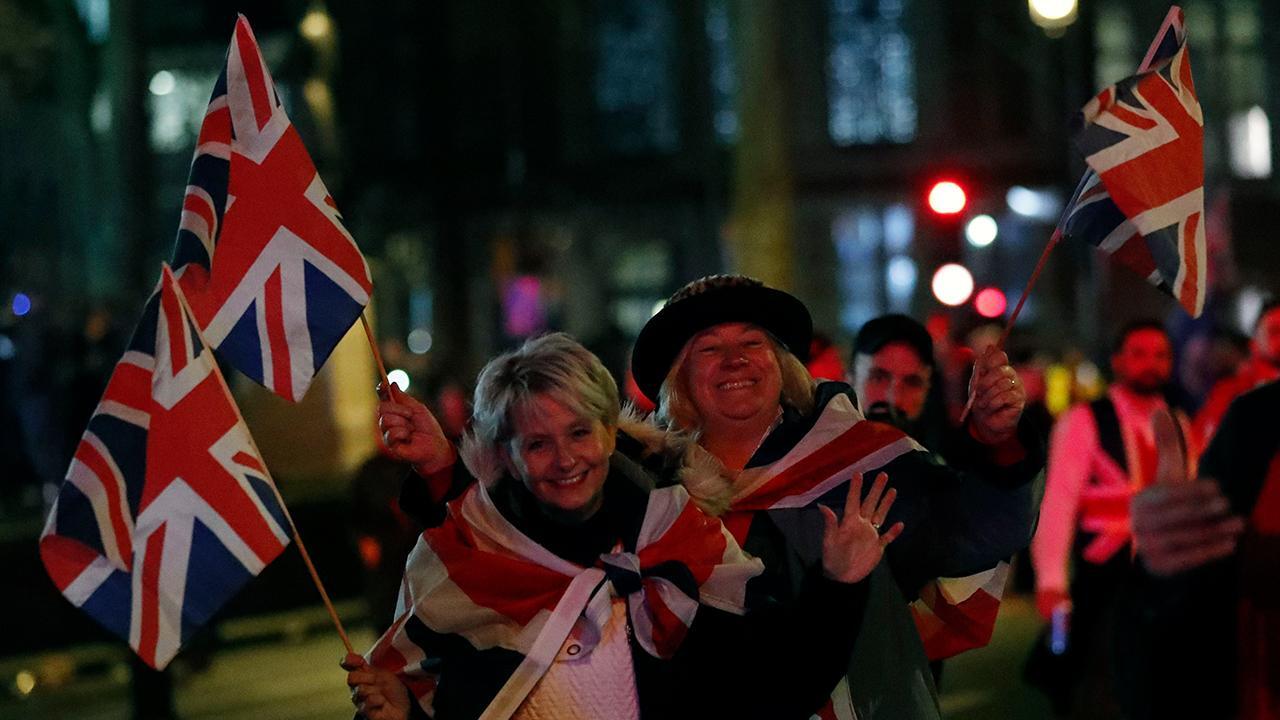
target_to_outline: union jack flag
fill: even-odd
[[[605,643],[614,603],[622,605],[636,642],[653,657],[669,658],[676,652],[702,605],[739,615],[745,612],[747,581],[763,572],[762,562],[746,555],[720,523],[697,509],[682,486],[667,487],[651,491],[633,551],[619,549],[601,556],[593,567],[581,567],[539,546],[506,519],[482,484],[475,484],[450,505],[445,523],[423,533],[409,558],[402,584],[397,619],[367,654],[371,664],[396,672],[425,711],[432,713],[438,677],[447,670],[448,658],[493,651],[513,651],[519,659],[481,717],[499,720],[513,716],[551,666]],[[568,639],[575,647],[564,651]]]
[[[162,670],[186,640],[249,580],[280,554],[289,541],[287,521],[270,478],[212,356],[201,337],[169,268],[165,266],[160,288],[152,296],[124,356],[117,365],[77,449],[40,539],[40,554],[50,576],[67,599],[128,643],[148,665]]]
[[[231,365],[285,399],[296,401],[304,395],[313,377],[368,302],[371,289],[369,269],[287,115],[246,18],[238,18],[224,70],[216,84],[197,141],[173,257],[173,265],[206,338]]]
[[[1063,214],[1057,232],[1062,236],[1080,238],[1100,248],[1174,298],[1194,317],[1202,311],[1206,289],[1206,269],[1203,176],[1203,119],[1194,88],[1181,8],[1174,6],[1168,14],[1137,74],[1103,90],[1082,109],[1083,126],[1075,139],[1089,166]]]

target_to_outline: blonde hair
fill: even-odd
[[[513,438],[513,417],[518,412],[536,412],[535,396],[546,395],[580,417],[601,421],[608,429],[616,428],[621,410],[616,381],[596,356],[567,334],[553,333],[528,340],[517,349],[500,355],[489,362],[480,373],[474,395],[472,435],[479,451],[496,453],[500,444]]]
[[[702,419],[692,399],[692,394],[685,378],[684,368],[693,342],[692,337],[681,350],[664,380],[659,391],[657,415],[660,421],[666,425],[687,432],[701,431]],[[771,334],[765,331],[781,372],[782,385],[779,401],[805,415],[811,413],[815,404],[814,394],[815,382],[801,361]]]

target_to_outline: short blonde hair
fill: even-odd
[[[536,408],[534,398],[538,395],[547,395],[580,417],[601,421],[608,428],[616,428],[621,409],[616,381],[596,356],[567,334],[553,333],[528,340],[517,349],[500,355],[489,362],[480,373],[474,395],[473,433],[480,446],[495,451],[501,443],[512,440],[514,414]]]
[[[692,399],[692,395],[683,371],[693,342],[692,338],[681,350],[663,382],[659,392],[657,413],[660,421],[669,426],[687,432],[699,432],[702,428],[702,419]],[[812,412],[815,403],[814,394],[815,382],[801,361],[766,330],[765,332],[780,369],[782,382],[780,402],[806,415]]]

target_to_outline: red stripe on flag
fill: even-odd
[[[688,628],[678,615],[667,606],[657,582],[652,579],[645,579],[645,603],[649,607],[653,624],[653,643],[659,657],[668,658],[673,657],[688,633]]]
[[[151,391],[152,371],[127,363],[117,363],[102,399],[104,402],[111,401],[141,411],[145,412],[151,403]]]
[[[142,571],[140,604],[140,634],[137,652],[148,665],[155,667],[156,659],[156,648],[159,631],[159,605],[162,599],[159,584],[159,573],[164,547],[164,541],[167,525],[161,523],[148,539]]]
[[[922,598],[934,616],[932,623],[924,617],[916,606],[912,604],[912,615],[923,641],[927,657],[931,661],[941,660],[969,650],[986,646],[990,642],[1001,602],[984,590],[979,590],[958,605],[949,604],[933,585],[933,592]],[[940,627],[933,623],[941,623]]]
[[[205,222],[208,229],[209,237],[213,237],[216,233],[216,210],[205,198],[197,194],[189,192],[185,196],[183,202],[183,209],[197,215]]]
[[[40,539],[39,551],[48,574],[60,591],[65,592],[68,586],[79,577],[81,573],[101,555],[97,550],[90,548],[78,541],[60,535],[50,534]]]
[[[523,559],[484,551],[470,543],[460,526],[461,518],[452,517],[441,526],[428,530],[423,536],[446,567],[450,580],[477,605],[494,610],[522,625],[529,623],[540,610],[552,611],[572,579]]]
[[[272,390],[291,401],[295,399],[293,395],[290,351],[284,325],[281,269],[278,265],[265,284],[263,296],[263,310],[266,320],[268,339],[271,355]]]
[[[739,511],[731,510],[721,516],[721,520],[726,529],[740,546],[744,545],[753,520],[755,516],[755,511]]]
[[[786,498],[804,493],[866,456],[905,437],[904,433],[884,423],[863,420],[857,422],[837,438],[780,473],[747,497],[733,503],[734,509],[766,509]]]
[[[223,106],[207,113],[201,127],[197,142],[197,146],[211,142],[215,143],[230,144],[232,139],[231,134],[231,120],[229,107]]]
[[[167,285],[161,292],[161,303],[164,311],[166,327],[169,335],[169,345],[172,374],[177,375],[186,367],[187,363],[186,333],[187,329],[185,318],[176,295]]]
[[[1189,313],[1194,315],[1197,309],[1198,289],[1198,261],[1196,249],[1196,237],[1201,217],[1200,212],[1189,215],[1183,226],[1182,247],[1180,254],[1183,265],[1183,282],[1178,300]]]
[[[1140,234],[1135,232],[1130,238],[1120,245],[1113,254],[1115,261],[1128,267],[1143,278],[1149,277],[1156,269],[1155,263],[1143,238]]]
[[[235,35],[241,63],[252,101],[256,122],[260,131],[271,118],[272,112],[265,76],[258,51],[258,47],[246,22],[243,18],[237,24]]]
[[[1079,513],[1083,516],[1102,519],[1127,519],[1130,512],[1129,508],[1132,495],[1131,491],[1118,494],[1101,496],[1088,494],[1082,494],[1080,501]]]
[[[1158,125],[1154,120],[1136,113],[1131,110],[1127,107],[1117,102],[1108,109],[1111,114],[1120,119],[1130,124],[1143,130],[1149,130],[1154,128]]]
[[[121,495],[109,462],[101,455],[97,448],[87,442],[81,441],[75,452],[75,459],[82,463],[94,473],[103,489],[106,497],[108,515],[116,541],[116,549],[128,569],[132,563],[132,550],[131,535],[121,511]]]
[[[698,584],[702,585],[712,573],[717,565],[723,562],[726,543],[720,522],[700,511],[692,502],[688,502],[669,529],[654,542],[639,550],[637,555],[642,568],[654,567],[668,561],[678,561],[687,566]]]
[[[265,468],[257,458],[244,451],[239,451],[233,456],[232,461],[244,467],[248,467],[263,473]]]

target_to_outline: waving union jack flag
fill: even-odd
[[[288,545],[287,521],[270,479],[209,350],[205,346],[173,276],[166,265],[159,290],[151,297],[124,357],[119,362],[79,444],[40,541],[40,554],[49,574],[65,597],[125,641],[152,667],[163,669],[186,639]]]
[[[369,301],[371,283],[368,268],[287,115],[247,21],[239,17],[223,71],[214,89],[197,142],[173,258],[174,267],[207,340],[237,369],[284,398],[295,401],[304,395],[312,378]]]
[[[1058,231],[1064,236],[1081,238],[1099,247],[1173,297],[1194,317],[1203,309],[1206,287],[1203,173],[1203,119],[1194,88],[1181,8],[1171,8],[1138,73],[1100,92],[1082,109],[1083,128],[1075,139],[1090,165],[1063,215]]]

